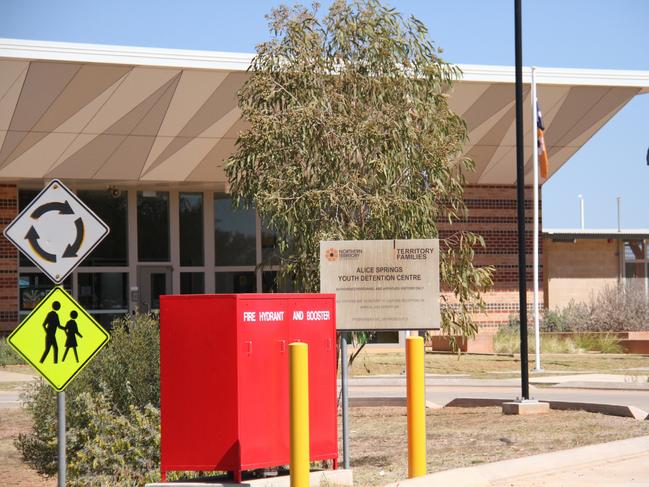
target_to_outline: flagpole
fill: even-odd
[[[532,144],[533,156],[533,290],[533,302],[535,341],[535,371],[538,372],[542,371],[541,365],[540,348],[539,301],[539,287],[538,283],[539,279],[539,172],[538,149],[538,115],[537,94],[535,74],[536,67],[532,66],[531,71],[531,91],[533,127],[533,140]]]

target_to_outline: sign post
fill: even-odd
[[[7,342],[57,391],[58,449],[58,487],[64,487],[66,480],[66,445],[65,388],[104,346],[111,337],[62,287],[56,286],[50,291],[8,337]],[[109,227],[73,193],[58,180],[52,180],[4,230],[4,236],[11,242],[55,283],[60,284],[109,233]],[[65,334],[64,350],[60,350],[57,335]]]
[[[408,240],[326,241],[320,241],[320,293],[336,293],[336,326],[338,331],[371,330],[416,330],[439,329],[441,322],[439,295],[439,241],[435,239],[414,239]],[[344,467],[349,469],[347,343],[343,332],[340,339],[343,452]]]

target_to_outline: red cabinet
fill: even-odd
[[[161,468],[163,472],[174,470],[225,470],[234,472],[235,479],[240,478],[240,471],[289,464],[289,395],[288,344],[296,340],[309,344],[310,460],[337,459],[335,312],[335,294],[245,294],[240,295],[178,295],[162,296],[160,305],[161,403]]]

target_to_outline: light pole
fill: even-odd
[[[579,193],[578,197],[580,201],[580,226],[581,230],[585,230],[584,206],[584,199],[581,193],[580,195]]]

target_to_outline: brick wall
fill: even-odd
[[[487,305],[485,313],[475,313],[474,318],[482,330],[494,329],[508,320],[510,314],[517,314],[519,310],[518,283],[518,247],[516,185],[502,185],[484,186],[468,186],[465,190],[465,202],[469,210],[468,220],[464,223],[451,226],[443,223],[439,225],[441,238],[447,237],[458,228],[475,232],[483,236],[486,248],[477,248],[474,264],[478,266],[491,265],[495,267],[494,284],[491,290],[483,295]],[[533,224],[532,187],[527,187],[526,192],[525,208],[526,220],[526,257],[527,295],[528,311],[533,309]],[[542,244],[540,240],[539,259],[539,306],[543,307],[543,273]]]
[[[602,239],[594,240],[561,241],[555,242],[550,239],[545,239],[544,244],[547,259],[546,266],[547,273],[545,283],[549,298],[548,307],[553,309],[566,306],[572,300],[579,302],[586,302],[599,291],[606,286],[613,286],[617,284],[620,273],[619,241]]]
[[[2,236],[0,236],[0,335],[14,328],[18,321],[18,252],[12,244]],[[0,232],[14,219],[17,214],[17,190],[15,185],[0,184]]]

